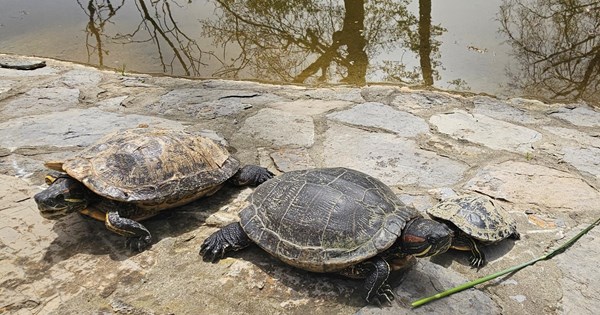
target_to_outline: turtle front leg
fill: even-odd
[[[453,240],[452,244],[452,248],[460,250],[470,251],[472,255],[469,260],[471,268],[481,268],[487,263],[484,252],[479,248],[481,247],[476,240],[473,239],[464,235],[460,235]]]
[[[202,244],[199,252],[205,261],[217,262],[224,257],[227,252],[236,251],[244,248],[253,243],[244,231],[239,223],[232,223],[209,236]]]
[[[362,268],[366,268],[366,276],[364,284],[368,292],[366,298],[367,302],[376,304],[380,306],[384,303],[390,303],[394,299],[394,295],[389,284],[386,282],[390,273],[390,266],[382,257],[377,256],[361,264]]]
[[[240,186],[257,186],[270,179],[274,177],[274,174],[268,170],[266,168],[254,165],[247,165],[243,167],[235,174],[229,180],[233,185]]]
[[[135,250],[141,252],[150,247],[152,239],[150,232],[141,224],[138,222],[128,218],[124,218],[119,215],[118,211],[110,211],[106,213],[105,225],[108,229],[120,235],[127,237],[126,242],[126,246],[132,250]]]

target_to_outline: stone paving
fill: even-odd
[[[596,314],[600,306],[600,274],[598,270],[600,227],[593,230],[565,253],[516,273],[416,309],[407,307],[409,302],[536,257],[569,238],[600,216],[600,111],[582,104],[549,104],[523,99],[501,100],[486,96],[469,96],[388,86],[318,88],[216,80],[193,80],[106,71],[47,59],[47,67],[31,71],[0,69],[0,314],[457,314]],[[75,214],[57,221],[41,219],[32,196],[43,188],[43,161],[65,158],[114,130],[142,125],[198,131],[229,145],[233,153],[244,163],[259,163],[277,173],[312,167],[347,166],[370,174],[390,185],[404,202],[422,211],[440,200],[459,193],[477,193],[497,198],[516,220],[523,239],[515,242],[510,240],[483,249],[491,262],[479,270],[469,268],[467,253],[452,251],[430,259],[420,259],[408,272],[395,274],[392,282],[397,299],[388,307],[365,306],[361,282],[336,276],[310,273],[288,267],[256,248],[240,252],[216,264],[202,263],[197,250],[204,239],[217,228],[234,221],[252,189],[224,188],[215,195],[146,221],[155,241],[151,249],[140,254],[127,251],[122,238],[106,230],[103,223]]]

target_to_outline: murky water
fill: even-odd
[[[462,0],[378,1],[350,0],[342,1],[222,0],[184,1],[162,0],[60,0],[48,1],[26,0],[0,0],[0,52],[50,57],[112,68],[124,72],[164,73],[173,75],[246,79],[314,84],[345,83],[361,85],[370,82],[383,82],[432,85],[440,88],[466,90],[506,96],[522,96],[565,102],[584,100],[595,105],[600,105],[600,4],[594,0],[568,1],[544,0]]]

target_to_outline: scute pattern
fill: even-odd
[[[363,173],[345,168],[330,168],[288,172],[268,181],[257,187],[251,196],[250,205],[240,213],[242,227],[251,239],[268,252],[291,265],[313,271],[320,272],[336,271],[364,260],[375,255],[391,246],[400,234],[406,222],[419,214],[414,209],[406,207],[387,186],[378,180]]]
[[[493,243],[504,239],[516,232],[516,224],[513,218],[499,205],[489,198],[484,196],[459,196],[446,200],[427,210],[427,213],[434,217],[451,222],[461,230],[467,234],[480,241]]]
[[[96,144],[82,151],[74,158],[64,162],[63,168],[69,175],[82,182],[90,189],[99,195],[116,201],[131,202],[145,209],[159,210],[183,204],[214,191],[239,169],[239,162],[231,157],[226,149],[209,139],[182,131],[145,128],[137,128],[118,132],[105,137]]]

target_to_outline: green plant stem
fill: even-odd
[[[418,307],[430,302],[450,295],[473,287],[477,285],[496,278],[506,274],[515,272],[539,261],[543,260],[547,260],[563,252],[572,245],[579,239],[600,223],[600,217],[597,220],[565,243],[551,252],[545,255],[526,262],[478,279],[469,282],[429,297],[418,300],[411,303],[411,307]]]

